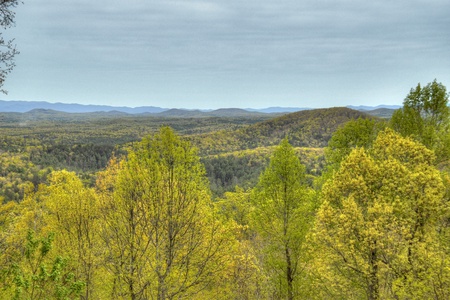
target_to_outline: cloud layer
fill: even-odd
[[[450,54],[450,3],[446,1],[352,1],[348,0],[328,1],[239,1],[141,0],[119,1],[70,1],[42,0],[28,2],[17,10],[17,26],[12,32],[22,53],[17,62],[18,66],[5,86],[10,92],[10,97],[52,101],[108,104],[151,105],[182,107],[269,106],[273,105],[298,106],[328,106],[354,104],[400,103],[409,89],[420,81],[428,82],[436,78],[446,84],[450,84],[448,52]]]

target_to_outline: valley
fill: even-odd
[[[214,195],[219,196],[224,192],[234,190],[236,185],[249,187],[255,184],[260,173],[266,165],[274,147],[286,136],[298,152],[307,167],[308,174],[316,176],[320,174],[324,163],[323,150],[334,131],[350,120],[360,118],[374,118],[368,114],[347,108],[332,108],[328,109],[307,110],[284,114],[244,113],[240,110],[223,110],[217,116],[181,117],[177,114],[165,117],[150,115],[134,115],[110,112],[84,113],[69,113],[40,109],[36,109],[26,113],[0,113],[0,146],[1,156],[15,164],[4,168],[22,170],[18,172],[13,172],[2,178],[0,193],[6,201],[19,200],[23,197],[26,187],[31,182],[35,190],[40,183],[45,183],[48,171],[65,169],[76,172],[91,184],[95,183],[96,173],[105,168],[113,155],[119,156],[125,155],[128,147],[146,136],[157,132],[161,126],[169,126],[184,138],[190,141],[197,148],[202,161],[205,165]],[[244,168],[244,172],[235,168]]]

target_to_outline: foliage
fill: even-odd
[[[230,192],[234,190],[237,185],[245,189],[253,187],[257,184],[259,175],[268,165],[270,157],[273,153],[276,147],[270,146],[268,147],[261,147],[217,155],[202,157],[201,160],[205,167],[208,177],[213,195],[221,198],[225,192]],[[296,147],[294,150],[305,166],[307,175],[307,180],[311,182],[313,177],[320,175],[324,162],[323,148],[310,148]]]
[[[359,117],[366,118],[372,117],[360,112],[346,108],[330,108],[328,109],[319,109],[296,112],[252,125],[240,128],[234,131],[224,130],[191,136],[190,139],[200,150],[200,156],[210,155],[247,149],[252,149],[263,146],[273,146],[278,145],[285,136],[288,136],[293,146],[298,147],[325,147],[332,134],[338,127],[348,121]]]
[[[444,299],[448,297],[446,288],[441,285],[442,280],[447,281],[450,275],[441,260],[443,255],[438,233],[438,229],[448,205],[443,199],[444,186],[439,171],[433,167],[434,157],[432,152],[414,141],[401,137],[389,130],[380,133],[371,149],[355,148],[342,163],[340,168],[331,181],[324,186],[322,204],[317,215],[313,239],[316,244],[315,250],[323,253],[314,260],[318,278],[317,285],[322,293],[319,297],[328,297],[338,299],[428,299],[433,298]]]
[[[132,299],[145,298],[168,299],[192,297],[220,282],[219,272],[223,269],[227,260],[227,249],[230,245],[227,230],[215,216],[207,186],[204,170],[190,143],[181,140],[171,129],[163,127],[158,134],[145,139],[130,151],[127,160],[119,164],[115,172],[117,177],[112,185],[113,191],[103,199],[104,216],[107,227],[103,234],[109,253],[109,269],[113,272],[114,278],[113,294],[117,296],[126,296]]]
[[[435,151],[439,163],[447,161],[450,154],[449,150],[450,142],[450,109],[448,106],[448,100],[449,96],[444,85],[435,80],[424,87],[418,84],[416,88],[411,90],[403,102],[403,108],[396,111],[392,117],[390,124],[392,128],[404,136],[411,136],[429,148]]]
[[[103,251],[99,235],[100,226],[99,219],[99,208],[98,199],[93,189],[85,188],[81,180],[73,172],[61,171],[55,171],[49,176],[49,186],[41,186],[34,197],[39,198],[45,204],[47,212],[46,221],[51,230],[59,233],[59,238],[54,241],[58,249],[65,249],[65,255],[70,258],[69,263],[74,272],[74,279],[85,283],[82,292],[83,299],[98,298],[99,296],[95,294],[95,282],[98,275],[101,262],[99,258]]]
[[[83,287],[84,283],[80,281],[75,281],[73,273],[67,271],[67,259],[58,256],[53,262],[48,257],[49,253],[52,249],[54,237],[53,233],[41,238],[36,238],[34,231],[28,231],[26,238],[26,243],[24,248],[24,252],[17,256],[16,260],[12,261],[5,271],[3,281],[4,284],[2,293],[12,299],[48,299],[49,296],[53,299],[77,299]]]
[[[413,90],[399,116],[396,129],[406,128],[404,138],[385,128],[385,122],[346,108],[320,109],[281,116],[173,118],[111,114],[67,114],[48,111],[35,111],[23,114],[0,114],[0,298],[12,299],[17,291],[18,298],[149,299],[448,299],[450,282],[450,180],[444,164],[448,159],[445,134],[449,124],[441,100],[446,101],[445,87],[433,82],[426,92]],[[407,106],[420,113],[403,114]]]
[[[305,295],[300,287],[305,283],[301,280],[305,262],[305,245],[304,240],[312,218],[311,196],[305,184],[305,168],[300,162],[293,148],[285,137],[274,152],[269,165],[261,176],[259,182],[254,191],[254,202],[253,223],[257,232],[260,236],[263,253],[263,262],[272,283],[272,292],[275,298],[293,299]]]
[[[357,118],[359,119],[349,121],[335,131],[330,140],[326,149],[326,158],[328,166],[332,169],[337,169],[342,160],[355,148],[358,147],[370,148],[381,130],[387,126],[383,121],[372,119]]]
[[[6,152],[0,154],[0,196],[7,202],[12,200],[19,201],[23,199],[25,194],[36,189],[39,184],[45,182],[48,174],[52,170],[48,169],[41,169],[37,167],[29,161],[26,154],[18,154]]]

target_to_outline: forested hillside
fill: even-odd
[[[199,148],[202,155],[208,155],[240,150],[256,148],[262,146],[273,146],[278,144],[284,137],[288,136],[293,145],[299,147],[325,147],[333,132],[341,125],[350,120],[360,118],[370,118],[372,117],[361,112],[345,108],[330,108],[324,109],[307,110],[288,114],[265,121],[261,122],[232,131],[228,130],[224,130],[190,136],[192,142]]]
[[[0,164],[0,299],[362,299],[450,299],[450,168],[450,112],[446,87],[434,81],[424,86],[419,85],[406,96],[403,107],[388,121],[346,108],[335,108],[304,111],[279,116],[257,115],[252,116],[185,118],[156,118],[147,116],[99,115],[75,115],[46,111],[1,115]]]
[[[169,126],[182,136],[192,141],[199,151],[202,161],[206,166],[214,195],[221,195],[226,191],[232,191],[236,185],[248,187],[255,183],[260,172],[267,163],[274,145],[278,144],[286,134],[294,145],[308,150],[301,150],[309,171],[316,175],[321,172],[323,157],[323,148],[336,128],[349,120],[360,117],[367,118],[365,114],[345,108],[331,108],[293,113],[282,116],[267,114],[238,114],[225,117],[212,117],[186,118],[178,117],[166,118],[150,116],[133,116],[120,113],[98,113],[74,114],[45,110],[35,110],[25,113],[0,113],[0,149],[5,157],[14,157],[13,162],[21,172],[10,172],[2,178],[0,194],[6,201],[22,199],[27,186],[36,189],[39,183],[44,183],[49,170],[59,170],[64,169],[77,172],[81,178],[91,185],[95,182],[96,172],[105,168],[112,155],[120,156],[125,154],[129,145],[156,131],[162,126]],[[226,110],[229,114],[235,110]],[[239,171],[245,167],[245,172]],[[241,163],[248,163],[246,167]]]

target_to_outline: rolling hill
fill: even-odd
[[[343,107],[338,108],[332,108],[300,111],[288,114],[233,130],[224,130],[196,135],[192,135],[189,137],[192,141],[200,150],[203,155],[212,155],[220,153],[236,151],[264,146],[273,146],[278,144],[283,138],[287,136],[294,147],[325,147],[332,134],[337,128],[350,120],[360,118],[375,118],[363,112]]]

